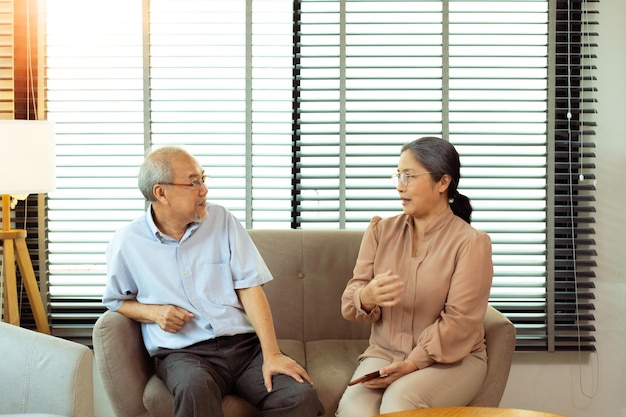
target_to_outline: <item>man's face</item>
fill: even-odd
[[[181,154],[174,158],[171,162],[173,177],[170,185],[166,185],[171,216],[181,222],[187,223],[199,222],[205,219],[207,215],[206,208],[206,198],[208,190],[204,183],[204,171],[197,161],[191,155]]]

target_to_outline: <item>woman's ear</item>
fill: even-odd
[[[451,181],[451,176],[448,174],[444,174],[440,179],[438,183],[439,185],[439,192],[444,193],[447,191],[450,185]]]

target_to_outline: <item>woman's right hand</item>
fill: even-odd
[[[381,307],[391,307],[401,302],[403,293],[405,289],[405,285],[397,274],[393,274],[391,270],[382,274],[376,275],[360,292],[361,307],[366,311],[371,311],[377,305]]]

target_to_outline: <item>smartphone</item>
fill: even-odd
[[[388,375],[382,375],[381,376],[380,371],[376,371],[364,375],[349,382],[348,386],[356,385],[356,384],[369,380],[380,377],[384,377]]]

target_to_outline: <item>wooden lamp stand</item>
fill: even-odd
[[[49,324],[34,272],[26,243],[27,230],[10,230],[10,195],[2,194],[2,231],[0,231],[0,239],[3,243],[3,251],[4,255],[2,264],[4,283],[4,321],[19,326],[20,322],[15,262],[18,265],[38,331],[43,333],[50,334]]]

